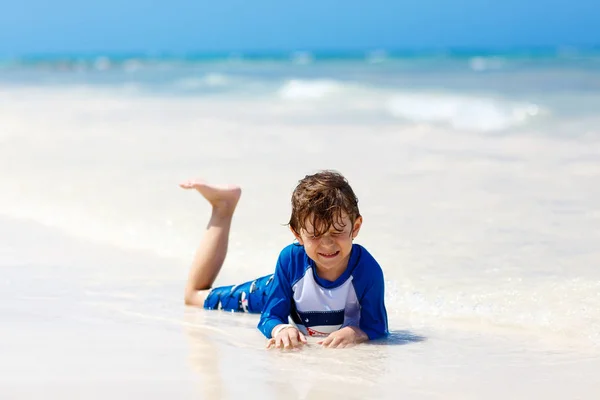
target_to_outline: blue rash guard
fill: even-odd
[[[219,308],[231,311],[241,311],[262,313],[258,327],[267,338],[271,338],[271,332],[276,325],[293,322],[302,333],[311,336],[325,336],[346,326],[356,326],[366,333],[371,340],[388,335],[387,316],[384,301],[384,277],[380,266],[364,247],[357,244],[353,244],[347,268],[341,276],[334,281],[324,280],[317,275],[315,262],[307,256],[303,246],[293,243],[282,250],[277,261],[275,273],[241,285],[216,288],[210,292],[204,304],[204,308],[211,309]]]

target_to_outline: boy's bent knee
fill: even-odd
[[[203,307],[206,299],[210,291],[210,289],[206,290],[200,290],[186,291],[184,295],[184,303],[186,306],[190,306]]]

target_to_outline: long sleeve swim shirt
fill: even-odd
[[[371,340],[383,337],[388,335],[387,313],[384,302],[384,278],[382,270],[377,262],[365,248],[357,244],[353,244],[347,268],[339,278],[334,281],[324,280],[317,275],[315,263],[307,255],[302,245],[292,244],[282,250],[279,256],[258,326],[260,331],[269,339],[274,327],[280,324],[286,324],[292,321],[303,334],[311,336],[325,336],[346,326],[354,326],[360,328]]]

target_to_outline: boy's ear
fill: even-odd
[[[289,228],[292,233],[295,237],[297,241],[298,241],[300,245],[304,245],[304,244],[299,234],[290,226]]]
[[[352,235],[352,239],[356,238],[356,237],[358,234],[362,225],[363,220],[362,216],[359,216],[355,221],[353,225]]]

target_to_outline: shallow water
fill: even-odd
[[[280,62],[236,65],[204,64],[131,70],[109,69],[79,72],[21,67],[1,71],[0,82],[0,267],[2,271],[0,303],[2,353],[0,387],[14,399],[42,394],[53,399],[84,392],[86,397],[181,397],[228,398],[250,393],[267,397],[318,398],[341,393],[347,397],[476,398],[593,398],[600,388],[594,374],[600,364],[600,268],[600,130],[593,106],[600,99],[598,70],[580,65],[539,65],[480,71],[476,60],[463,67],[406,68],[403,64],[317,63],[305,66]],[[177,183],[192,176],[242,185],[244,193],[234,221],[229,255],[218,283],[235,283],[272,272],[278,251],[293,240],[284,224],[289,218],[289,197],[298,178],[322,168],[335,168],[347,176],[358,195],[365,223],[358,239],[379,260],[385,271],[391,340],[342,351],[326,351],[313,346],[295,354],[267,352],[253,316],[185,309],[181,293],[191,258],[210,211],[200,196],[178,189]]]

